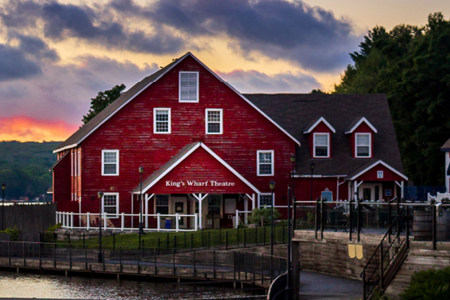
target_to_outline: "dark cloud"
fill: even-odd
[[[272,93],[276,91],[280,93],[307,93],[314,89],[322,88],[321,87],[320,83],[312,76],[300,73],[293,74],[291,73],[284,73],[272,75],[268,75],[264,73],[253,70],[247,71],[239,70],[235,70],[231,72],[217,72],[218,75],[228,82],[240,92],[243,93]]]
[[[28,78],[41,73],[41,68],[38,63],[37,63],[31,59],[27,58],[26,54],[20,49],[3,44],[0,44],[0,82],[5,81],[11,80],[15,79]]]
[[[51,62],[59,61],[59,56],[55,50],[49,48],[47,44],[39,38],[31,36],[18,35],[16,36],[20,43],[20,49],[24,52],[30,55],[46,60],[53,61]]]
[[[61,4],[55,1],[10,0],[0,12],[1,19],[8,28],[27,28],[43,23],[45,36],[56,41],[72,37],[109,48],[145,53],[164,54],[179,54],[180,52],[199,48],[192,40],[198,37],[222,37],[229,40],[229,47],[250,59],[254,58],[261,54],[274,59],[287,60],[308,69],[325,72],[342,69],[350,60],[348,53],[355,51],[361,37],[354,35],[352,24],[345,20],[336,18],[333,13],[318,7],[312,7],[302,1],[272,0],[157,0],[141,5],[132,0],[112,0],[105,4],[83,5]]]

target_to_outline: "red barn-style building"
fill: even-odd
[[[141,192],[144,229],[161,229],[166,227],[165,216],[172,215],[171,228],[191,230],[195,228],[231,227],[237,211],[249,211],[256,207],[273,205],[287,216],[287,188],[294,175],[296,200],[305,200],[320,197],[324,191],[329,191],[333,200],[355,198],[378,200],[402,196],[405,177],[386,97],[381,95],[273,94],[241,94],[215,74],[192,54],[187,53],[135,85],[55,149],[58,159],[53,168],[53,200],[58,203],[58,212],[72,212],[69,227],[88,228],[95,225],[100,207],[106,216],[105,223],[108,228],[137,228]],[[273,197],[268,183],[272,180],[276,182]],[[296,156],[295,173],[290,159],[291,154]],[[97,198],[98,191],[104,192],[102,199]],[[311,190],[311,175],[315,183]],[[176,213],[178,221],[173,218]]]

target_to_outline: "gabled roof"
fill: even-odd
[[[441,151],[450,151],[450,139],[449,139],[441,146],[440,150],[441,148]]]
[[[199,60],[191,53],[187,51],[187,53],[169,64],[136,84],[130,89],[124,93],[116,100],[83,126],[65,141],[58,146],[52,153],[55,153],[78,146],[86,138],[122,108],[142,92],[162,77],[173,68],[187,57],[190,56],[218,79],[230,88],[251,106],[260,113],[273,124],[296,143],[300,145],[299,141],[291,135],[281,126],[272,120],[266,113],[262,111],[230,85],[222,79]]]
[[[404,173],[403,167],[386,96],[382,94],[341,95],[337,94],[244,94],[245,96],[293,136],[298,138],[303,147],[296,150],[297,172],[299,176],[311,174],[309,166],[313,160],[316,164],[314,175],[330,176],[345,175],[350,176],[350,174],[364,166],[381,160],[399,172]],[[372,158],[354,158],[348,135],[344,134],[346,128],[355,120],[361,120],[362,113],[377,129],[378,133],[373,136],[374,140]],[[303,134],[303,130],[309,123],[322,117],[332,124],[336,131],[331,137],[331,159],[321,159],[311,158],[309,146],[308,136]]]
[[[52,171],[65,157],[70,153],[68,152],[66,153],[61,157],[50,167],[49,171]]]
[[[173,157],[165,164],[161,168],[156,171],[149,177],[143,181],[142,186],[143,186],[142,193],[146,192],[177,166],[193,153],[200,147],[205,150],[218,161],[226,168],[230,171],[256,193],[260,194],[259,190],[241,175],[233,168],[221,158],[202,142],[195,143],[189,144],[183,148]],[[134,194],[140,194],[140,187],[139,185],[132,190]]]
[[[405,180],[407,181],[408,179],[409,178],[384,162],[380,160],[379,160],[375,162],[370,162],[358,170],[357,170],[352,174],[349,176],[349,180],[354,180],[368,171],[375,167],[379,165],[381,165],[385,167],[397,175],[401,177]]]
[[[374,133],[377,133],[377,129],[364,117],[360,117],[362,118],[355,119],[348,125],[345,131],[345,134],[350,134],[354,132],[363,122],[368,126],[369,126]]]
[[[312,132],[316,126],[317,126],[322,122],[334,133],[336,132],[333,126],[324,119],[326,118],[320,117],[311,121],[305,128],[304,134],[308,134]]]

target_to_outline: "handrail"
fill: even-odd
[[[403,205],[400,211],[398,209],[398,215],[390,225],[387,231],[382,238],[380,242],[367,262],[360,275],[363,281],[363,299],[369,299],[375,287],[379,286],[381,291],[383,291],[392,278],[394,273],[398,270],[399,264],[396,267],[393,263],[398,256],[399,253],[403,253],[400,255],[404,258],[409,247],[409,234],[408,207]],[[406,207],[406,237],[400,239],[399,224],[400,219]],[[393,256],[388,259],[385,267],[385,258],[388,257],[390,250],[393,246],[396,242],[401,250],[393,254]],[[397,233],[395,238],[391,242],[390,238],[390,234],[395,225],[397,228]],[[366,276],[368,269],[370,265],[374,266],[373,272],[372,272]],[[380,259],[379,262],[374,263],[374,257],[378,254]],[[387,237],[389,237],[388,245],[386,249],[384,249],[383,244],[388,240]],[[379,274],[379,278],[374,277],[378,270]],[[396,203],[398,206],[400,203]]]

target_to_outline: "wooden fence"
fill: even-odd
[[[10,205],[4,207],[0,205],[0,227],[2,220],[2,215],[4,216],[3,225],[4,229],[11,227],[17,226],[19,231],[29,234],[33,234],[45,231],[50,226],[56,224],[56,205],[53,203],[35,203],[31,204],[23,203]],[[2,213],[3,208],[4,212]]]

